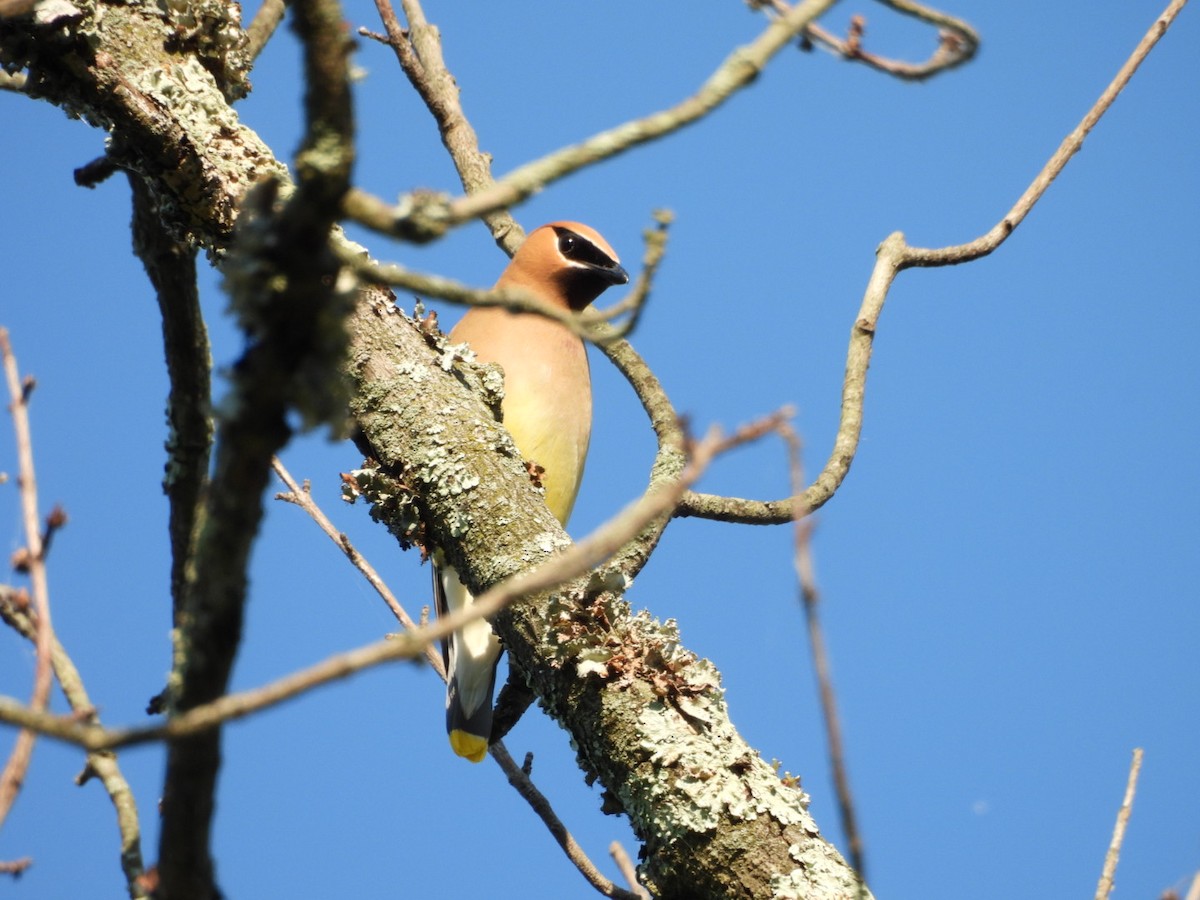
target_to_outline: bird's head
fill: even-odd
[[[500,283],[518,285],[532,290],[550,301],[580,311],[594,300],[609,286],[628,283],[629,277],[612,248],[596,231],[581,223],[562,221],[542,226],[530,233],[515,254]]]

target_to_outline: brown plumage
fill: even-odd
[[[498,363],[505,374],[504,423],[525,460],[543,467],[541,478],[549,508],[564,525],[571,514],[582,476],[590,435],[592,405],[588,361],[582,340],[563,325],[541,316],[494,307],[473,307],[450,333],[452,343],[467,342],[481,362]],[[556,222],[538,228],[528,236],[496,283],[496,288],[523,288],[547,303],[565,310],[581,311],[611,285],[627,283],[628,276],[611,247],[595,230],[576,222]],[[501,646],[486,621],[480,620],[453,634],[444,649],[448,668],[447,727],[454,752],[478,763],[486,754],[492,719],[491,701]],[[444,566],[434,573],[439,610],[454,609],[473,601],[452,567]]]

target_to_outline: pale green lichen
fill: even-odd
[[[366,499],[370,505],[369,514],[374,521],[381,522],[397,539],[403,549],[408,549],[414,545],[425,546],[424,523],[418,507],[416,493],[375,464],[369,462],[349,473],[349,479],[342,479],[342,498],[352,504],[360,497]]]
[[[822,842],[810,841],[804,847],[795,843],[788,848],[789,855],[799,865],[788,873],[776,874],[771,877],[772,900],[803,900],[813,895],[814,886],[821,885],[822,895],[835,900],[870,900],[871,896],[855,877],[853,872],[832,846]],[[834,884],[841,890],[837,893],[830,893],[830,888]]]
[[[132,72],[132,80],[137,88],[174,110],[186,124],[192,137],[201,146],[228,142],[230,135],[241,128],[236,112],[229,106],[214,84],[212,74],[194,57],[183,57],[168,69],[154,67]]]
[[[249,85],[247,78],[252,62],[247,52],[247,37],[240,24],[241,11],[239,3],[220,0],[159,0],[158,9],[171,30],[171,39],[176,48],[192,51],[218,81],[224,94],[230,99],[237,99],[248,93]]]
[[[744,745],[729,722],[721,693],[715,689],[696,695],[681,694],[673,703],[661,699],[646,706],[637,719],[642,738],[641,748],[655,767],[672,770],[663,777],[652,777],[650,792],[638,802],[647,815],[660,822],[660,834],[681,835],[712,830],[726,820],[751,821],[766,814],[783,826],[804,824],[807,820],[804,810],[808,798],[801,791],[783,784],[773,772]],[[683,793],[690,803],[667,802],[667,793]],[[698,665],[697,683],[702,685],[712,668]],[[705,732],[701,738],[693,735],[698,726]]]

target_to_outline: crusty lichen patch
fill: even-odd
[[[854,876],[853,872],[831,846],[823,842],[809,841],[803,848],[798,844],[790,845],[788,853],[798,865],[788,873],[774,875],[771,880],[772,900],[804,900],[812,895],[814,883],[822,885],[823,891],[822,896],[835,900],[871,900],[871,895]],[[835,884],[842,890],[836,894],[829,893],[830,884]]]

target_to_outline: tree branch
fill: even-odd
[[[265,47],[283,19],[286,7],[284,0],[264,0],[246,32],[247,36],[247,52],[252,60],[257,58]]]
[[[414,241],[428,241],[445,233],[450,228],[519,203],[555,180],[632,148],[660,138],[706,116],[755,79],[769,61],[805,27],[832,6],[836,0],[804,0],[772,22],[757,40],[733,51],[696,93],[672,108],[621,125],[520,167],[487,187],[452,200],[427,193],[408,194],[394,207],[360,190],[349,192],[344,209],[348,217],[379,232]]]
[[[827,739],[832,773],[842,826],[849,848],[850,863],[862,881],[866,880],[865,853],[850,786],[842,738],[842,731],[819,611],[821,598],[814,571],[811,548],[812,519],[808,517],[808,511],[798,506],[794,513],[794,548],[793,555],[801,606],[804,613]],[[804,477],[800,437],[786,421],[777,428],[788,449],[791,486],[795,497],[802,496]]]
[[[794,503],[812,513],[833,497],[847,474],[856,453],[861,433],[867,370],[878,320],[894,278],[904,269],[960,264],[992,253],[1014,231],[1080,147],[1087,136],[1176,17],[1187,0],[1172,0],[1074,131],[1065,140],[1008,213],[987,233],[968,243],[937,249],[909,247],[901,231],[889,235],[877,249],[876,261],[857,317],[852,328],[842,395],[841,417],[832,453],[816,479]],[[745,524],[780,524],[791,520],[794,514],[793,498],[767,502],[702,494],[688,494],[676,515],[695,516]]]
[[[231,400],[220,418],[215,468],[187,585],[187,603],[178,630],[172,706],[181,715],[223,696],[240,641],[249,554],[262,517],[262,496],[268,482],[272,457],[291,437],[287,411],[296,410],[306,426],[341,421],[344,396],[336,371],[344,356],[345,333],[341,323],[350,299],[337,284],[338,264],[327,249],[328,235],[349,180],[353,156],[353,122],[348,81],[349,44],[336,0],[300,0],[294,4],[296,30],[304,43],[306,134],[296,160],[298,184],[292,196],[277,207],[278,183],[266,180],[257,187],[242,210],[237,240],[225,266],[226,284],[235,311],[251,343],[231,374]],[[170,744],[163,796],[159,860],[160,892],[165,899],[218,896],[209,846],[217,772],[220,764],[220,731],[216,729]]]
[[[915,63],[880,56],[864,49],[862,39],[865,32],[865,18],[859,15],[852,17],[850,33],[846,39],[839,38],[815,22],[806,27],[803,35],[802,49],[810,49],[813,43],[822,45],[843,59],[860,62],[870,67],[903,80],[922,81],[961,65],[973,58],[979,48],[979,37],[976,31],[964,21],[929,7],[906,0],[877,0],[882,4],[899,12],[940,28],[938,45],[931,56],[923,62]],[[787,7],[783,0],[750,0],[751,4],[781,14]]]
[[[173,602],[173,626],[179,627],[185,605],[186,573],[203,509],[202,498],[207,479],[213,434],[211,396],[211,363],[209,343],[196,280],[195,251],[172,237],[164,224],[163,213],[156,197],[139,175],[130,174],[129,180],[133,196],[132,244],[153,286],[162,321],[164,352],[170,385],[167,401],[167,458],[163,487],[169,502],[169,532],[171,548],[171,591]]]
[[[26,543],[20,558],[31,582],[36,625],[34,640],[36,651],[34,682],[30,707],[39,712],[47,709],[52,678],[51,659],[54,636],[51,622],[44,546],[38,509],[38,497],[29,414],[29,399],[35,386],[32,377],[21,378],[7,329],[0,326],[0,357],[11,401],[10,406],[17,452],[22,520]],[[0,824],[5,820],[23,785],[35,741],[35,733],[24,729],[19,734],[0,778]]]
[[[1111,842],[1105,857],[1102,873],[1095,896],[1095,900],[1108,900],[1114,885],[1115,874],[1126,830],[1131,813],[1144,751],[1140,748],[1134,748],[1125,794],[1118,813]]]
[[[454,162],[464,190],[469,194],[493,183],[489,156],[480,150],[477,134],[462,110],[459,87],[444,63],[439,30],[427,21],[418,0],[401,0],[409,26],[407,32],[402,28],[389,0],[376,0],[376,6],[387,33],[387,42],[393,48],[401,68],[434,117],[444,146]],[[503,249],[511,256],[524,237],[524,232],[507,210],[495,210],[484,215],[483,219]]]
[[[88,754],[84,771],[79,780],[80,785],[93,775],[99,778],[115,809],[120,840],[120,860],[131,900],[147,897],[141,883],[144,867],[142,855],[139,816],[134,796],[121,772],[115,755],[110,751],[95,751]],[[54,639],[50,656],[56,678],[74,714],[69,721],[99,726],[99,718],[72,660],[58,641]],[[31,642],[37,640],[37,626],[27,609],[23,607],[17,591],[0,584],[0,618]]]

